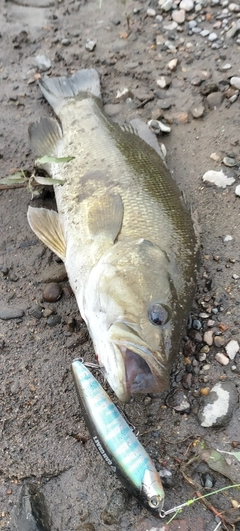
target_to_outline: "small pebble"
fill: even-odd
[[[35,305],[31,307],[28,312],[30,316],[36,318],[36,319],[40,319],[42,316],[42,311],[41,307],[37,306],[39,305]]]
[[[167,88],[171,83],[171,79],[165,76],[161,76],[157,81],[157,85],[161,88]]]
[[[154,9],[150,8],[148,8],[147,11],[147,15],[150,17],[155,17],[156,15],[156,11]]]
[[[191,109],[191,111],[193,118],[197,119],[202,117],[205,111],[205,108],[203,104],[197,104],[199,105],[194,105]]]
[[[237,77],[235,76],[230,79],[230,84],[235,88],[239,90],[240,90],[240,77]]]
[[[35,60],[37,64],[38,68],[41,72],[45,72],[49,70],[51,67],[52,66],[51,61],[49,58],[44,55],[37,55],[35,58]]]
[[[218,352],[215,356],[216,361],[218,361],[221,365],[225,365],[229,364],[229,358],[224,354],[220,352]]]
[[[56,283],[49,283],[45,288],[43,292],[43,298],[45,302],[49,302],[52,303],[57,301],[61,298],[62,294],[62,289],[60,285]]]
[[[207,99],[207,102],[210,109],[215,109],[221,106],[224,96],[222,92],[214,92],[210,94],[209,94],[206,99]]]
[[[68,46],[72,43],[71,42],[69,39],[65,38],[64,37],[61,41],[62,45],[64,46]]]
[[[21,318],[24,314],[24,310],[19,308],[13,307],[7,307],[2,304],[0,308],[0,319],[4,320],[17,319]]]
[[[194,6],[194,4],[193,0],[182,0],[180,3],[180,9],[182,9],[188,12],[192,10]]]
[[[220,348],[224,346],[226,342],[225,338],[222,336],[215,336],[214,339],[214,345],[218,348]]]
[[[225,347],[226,352],[229,358],[232,360],[234,359],[236,355],[239,351],[239,345],[237,341],[235,340],[230,340],[230,341]]]
[[[190,405],[186,396],[182,390],[182,389],[178,388],[177,389],[173,389],[168,395],[166,399],[166,405],[179,412],[184,412],[184,411],[188,412],[190,408]]]
[[[227,235],[223,238],[223,242],[228,242],[233,240],[233,237],[231,235]]]
[[[204,334],[203,339],[205,343],[209,346],[212,346],[213,344],[213,331],[211,330],[207,330]]]
[[[208,387],[204,387],[206,388],[201,388],[200,390],[200,394],[203,396],[208,396],[209,392],[210,392],[210,388]]]
[[[232,66],[230,63],[226,63],[226,64],[220,66],[219,69],[220,72],[224,72],[229,70],[233,67]]]
[[[208,40],[211,42],[213,42],[218,39],[218,36],[215,32],[211,32],[208,37]]]
[[[163,11],[167,12],[171,10],[173,4],[173,0],[164,0],[162,3],[162,0],[159,0],[159,4],[161,7]]]
[[[92,40],[91,40],[87,41],[87,42],[85,46],[85,49],[90,52],[93,52],[96,47],[96,41]]]
[[[172,59],[167,65],[167,68],[171,70],[171,71],[175,71],[177,67],[178,63],[178,59],[176,58]]]
[[[57,314],[52,314],[47,320],[47,324],[51,327],[53,327],[59,324],[60,324],[61,320],[61,316]]]
[[[237,162],[235,158],[231,157],[224,157],[223,160],[223,164],[228,167],[233,167],[237,165]]]
[[[172,12],[172,19],[179,24],[183,24],[185,20],[185,10],[183,9],[177,9]]]
[[[235,189],[235,194],[236,196],[240,197],[240,185],[237,185]]]

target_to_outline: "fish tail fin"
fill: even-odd
[[[64,76],[51,78],[47,76],[39,80],[39,85],[44,96],[53,109],[57,113],[58,109],[67,103],[67,100],[76,98],[79,94],[87,93],[101,99],[100,82],[97,71],[94,69],[83,69],[68,77]]]

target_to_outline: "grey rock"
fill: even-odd
[[[62,45],[67,46],[68,46],[72,43],[71,42],[69,39],[65,38],[64,37],[61,41]]]
[[[193,105],[193,107],[191,109],[191,113],[194,118],[197,119],[202,117],[204,113],[205,109],[204,105],[201,103],[199,104]]]
[[[176,389],[175,389],[169,393],[166,399],[166,403],[168,407],[170,407],[176,411],[180,412],[189,411],[190,407],[190,403],[189,403],[187,398],[182,389],[178,388]]]
[[[60,324],[61,320],[61,316],[57,314],[52,314],[52,316],[51,314],[47,320],[47,324],[51,327],[53,327],[59,324]]]
[[[202,37],[207,37],[209,34],[210,33],[209,30],[205,29],[201,31],[200,34]]]
[[[0,309],[0,319],[5,320],[16,319],[21,318],[24,314],[24,310],[16,307],[12,307],[2,306]]]
[[[31,307],[28,312],[30,316],[36,318],[36,319],[40,319],[42,316],[42,311],[41,307],[37,306],[39,305],[35,305]]]
[[[198,418],[201,426],[206,427],[221,427],[226,425],[230,420],[234,410],[236,404],[238,399],[238,393],[236,387],[233,382],[227,381],[223,382],[217,382],[211,390],[208,396],[204,398],[203,404],[200,408],[198,412]]]
[[[42,72],[48,71],[51,67],[52,66],[51,61],[49,58],[44,55],[37,55],[35,58],[36,64],[37,62],[38,69]]]
[[[218,36],[215,32],[211,32],[208,37],[208,40],[211,42],[213,42],[218,39]]]
[[[213,92],[207,96],[207,102],[210,109],[214,109],[220,107],[222,102],[224,98],[224,95],[220,92]]]

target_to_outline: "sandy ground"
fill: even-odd
[[[224,338],[239,340],[240,264],[239,200],[234,191],[239,179],[239,97],[232,105],[224,92],[230,76],[239,76],[239,48],[234,40],[228,40],[223,48],[215,49],[198,34],[187,35],[187,22],[177,37],[183,40],[176,52],[156,45],[156,35],[163,33],[152,17],[145,15],[149,6],[162,13],[156,2],[134,1],[103,3],[100,10],[97,1],[59,1],[47,8],[48,2],[12,2],[2,0],[0,15],[1,30],[0,49],[0,95],[1,109],[0,138],[1,178],[18,169],[32,169],[33,157],[29,150],[27,130],[29,123],[51,112],[37,86],[35,57],[44,53],[51,61],[53,75],[71,73],[82,67],[94,66],[100,74],[104,103],[109,114],[121,122],[138,116],[146,122],[157,115],[163,101],[171,102],[170,110],[162,110],[162,116],[171,126],[171,134],[160,137],[167,147],[167,163],[193,211],[197,211],[201,232],[201,266],[192,315],[197,318],[204,306],[218,300],[223,310],[216,318],[218,324],[224,323]],[[122,499],[124,490],[117,478],[112,475],[90,440],[78,404],[70,370],[71,360],[79,355],[94,360],[94,352],[68,283],[55,256],[38,241],[28,225],[26,214],[32,196],[23,188],[0,191],[0,282],[2,307],[24,310],[18,318],[0,321],[0,392],[1,396],[0,469],[0,530],[23,530],[15,522],[14,514],[23,485],[34,485],[45,498],[52,531],[103,530],[107,527],[114,530],[180,529],[213,531],[218,523],[213,512],[199,503],[185,509],[174,523],[168,527],[141,507],[134,498]],[[205,360],[196,364],[198,368],[185,392],[191,405],[190,412],[182,414],[165,405],[165,397],[139,398],[125,408],[130,418],[139,429],[141,441],[160,469],[167,468],[172,474],[166,493],[166,510],[193,497],[194,489],[179,470],[179,462],[186,462],[193,454],[189,446],[197,438],[203,438],[211,447],[232,451],[231,441],[240,442],[239,405],[235,407],[232,418],[226,427],[217,430],[200,427],[196,414],[201,400],[200,390],[223,380],[233,381],[238,389],[240,362],[239,355],[227,366],[220,365],[215,359],[217,348],[212,346]],[[236,179],[235,184],[224,189],[202,183],[202,176],[208,169],[221,170],[221,163],[209,159],[212,152],[221,152],[223,156],[235,156],[238,165],[233,168],[223,167],[224,172]],[[204,75],[205,70],[224,96],[222,103],[211,109],[201,94],[201,85],[192,83],[193,79]],[[201,486],[202,475],[208,470],[216,489],[230,483],[223,476],[198,463],[184,472]],[[48,280],[57,278],[63,290],[62,298],[54,304],[43,302],[42,294]],[[182,388],[187,366],[181,351],[172,378],[172,387]],[[210,500],[219,511],[230,509],[232,497],[240,502],[239,492],[217,495]],[[54,203],[53,193],[47,191],[39,198],[31,202],[37,206],[51,207]],[[38,307],[60,317],[56,326],[49,326],[47,317],[36,318]],[[124,87],[132,91],[134,98],[130,101],[116,101],[117,91]],[[203,101],[206,108],[201,118],[193,119],[190,109]],[[156,84],[161,75],[170,76],[171,85],[165,92]],[[237,461],[231,458],[229,466],[233,477],[238,480],[239,469]],[[175,56],[180,60],[173,73],[166,66]],[[96,47],[92,53],[84,48],[89,38],[96,41]],[[215,15],[223,8],[210,6],[203,12]],[[231,63],[231,71],[221,72],[219,65]],[[106,507],[110,507],[112,526],[107,525]],[[170,22],[170,14],[164,13],[165,23]],[[222,240],[229,234],[233,239],[227,243]],[[212,20],[202,26],[212,28]],[[189,355],[191,367],[194,357]]]

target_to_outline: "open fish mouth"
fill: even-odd
[[[120,350],[124,360],[125,372],[125,380],[126,390],[129,395],[137,393],[149,393],[158,392],[161,390],[162,384],[159,380],[163,380],[166,369],[159,364],[159,374],[153,370],[155,369],[151,365],[151,363],[147,363],[146,359],[136,352],[130,348],[127,348],[121,345],[117,346]],[[152,355],[149,351],[149,355],[152,357]]]
[[[126,382],[127,390],[131,393],[144,393],[153,391],[156,386],[155,378],[149,366],[145,360],[141,356],[135,352],[127,348],[125,351],[125,360]]]

